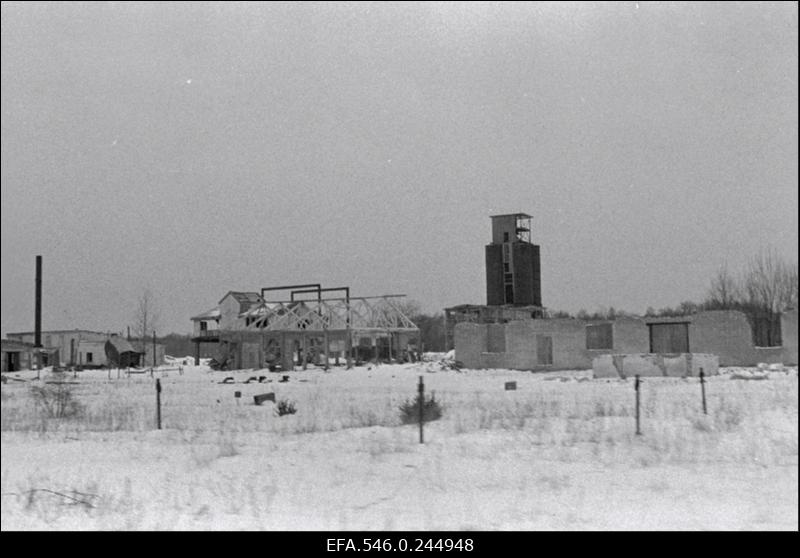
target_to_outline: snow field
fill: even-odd
[[[588,379],[587,372],[536,374],[504,370],[428,372],[431,363],[416,364],[291,372],[289,382],[278,382],[283,375],[261,371],[211,372],[202,366],[161,372],[163,431],[155,430],[155,379],[146,374],[109,380],[105,371],[79,372],[74,396],[86,407],[80,418],[46,419],[33,403],[27,384],[12,382],[2,387],[2,529],[318,529],[322,530],[611,529],[797,529],[797,370],[770,374],[769,381],[734,381],[727,373],[707,380],[708,416],[703,416],[697,379],[647,378],[642,385],[642,436],[635,436],[633,381]],[[425,426],[425,445],[419,445],[417,425],[401,426],[398,406],[415,395],[419,375],[445,408],[443,418]],[[277,417],[271,404],[253,405],[253,395],[270,391],[295,403],[297,414]],[[266,376],[269,382],[242,383],[252,376]],[[505,381],[517,381],[517,391],[504,391]],[[236,384],[219,384],[226,377],[235,377]]]

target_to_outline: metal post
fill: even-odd
[[[448,325],[449,311],[445,310],[443,318],[444,344],[444,351],[447,352],[449,351],[448,340],[448,334],[447,327]]]
[[[282,370],[287,368],[289,356],[287,350],[286,334],[283,330],[279,335],[279,339],[278,341],[280,349],[280,365]]]
[[[324,338],[324,370],[327,372],[329,369],[329,358],[330,342],[327,327],[324,327],[324,334],[323,332]]]
[[[346,292],[346,336],[345,343],[346,365],[346,369],[349,370],[353,367],[352,354],[353,349],[352,344],[351,315],[349,292],[349,288]]]
[[[346,349],[346,356],[347,354],[346,363],[346,369],[352,369],[354,362],[354,352],[353,339],[352,334],[350,329],[347,330]]]
[[[156,394],[157,416],[157,427],[160,431],[161,427],[161,388],[160,379],[156,379]]]
[[[699,373],[701,389],[703,412],[707,415],[707,410],[705,390],[704,372],[701,366]]]
[[[640,426],[640,379],[639,375],[636,375],[635,378],[636,405],[635,418],[636,416],[636,435],[641,435]]]
[[[37,370],[41,369],[42,362],[41,355],[41,349],[42,345],[41,340],[41,319],[42,297],[42,255],[37,255],[35,260],[36,262],[35,289],[35,321],[34,344],[35,348],[37,348]]]
[[[156,365],[156,333],[157,332],[153,331],[153,366],[155,369]]]
[[[42,366],[41,321],[42,291],[42,256],[37,254],[36,259],[35,296],[35,323],[34,344],[36,349],[37,371],[37,380],[40,379],[40,375]]]
[[[418,389],[419,423],[419,436],[420,444],[424,444],[424,435],[423,431],[424,419],[424,389],[423,376],[420,376],[419,379]]]

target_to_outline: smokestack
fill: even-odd
[[[36,255],[36,272],[35,295],[35,348],[41,348],[41,318],[42,278],[42,255]]]

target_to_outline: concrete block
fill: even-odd
[[[702,368],[705,376],[719,375],[719,356],[714,354],[696,353],[691,353],[691,361],[688,375],[695,377],[699,377],[700,368]]]
[[[662,358],[664,375],[668,377],[685,377],[687,374],[687,358],[686,353],[675,355],[664,355]]]
[[[255,405],[261,405],[265,401],[271,401],[275,403],[275,392],[270,392],[270,393],[255,395],[254,400]]]
[[[662,377],[665,375],[662,367],[663,358],[658,355],[644,354],[629,354],[623,355],[622,364],[622,377],[633,377],[637,375],[644,377]]]
[[[599,355],[594,358],[592,364],[594,378],[620,378],[621,376],[620,370],[615,367],[612,355],[608,354]]]
[[[699,376],[699,371],[702,366],[705,376],[717,375],[719,371],[719,360],[718,355],[694,353],[670,354],[645,354],[627,354],[599,355],[593,359],[593,370],[595,378],[632,377],[638,375],[642,377],[674,377]]]

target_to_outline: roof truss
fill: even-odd
[[[246,326],[246,330],[275,331],[310,331],[343,330],[418,331],[418,327],[403,313],[396,301],[399,295],[386,295],[375,297],[351,298],[337,298],[317,300],[266,302],[242,314],[251,322]]]

